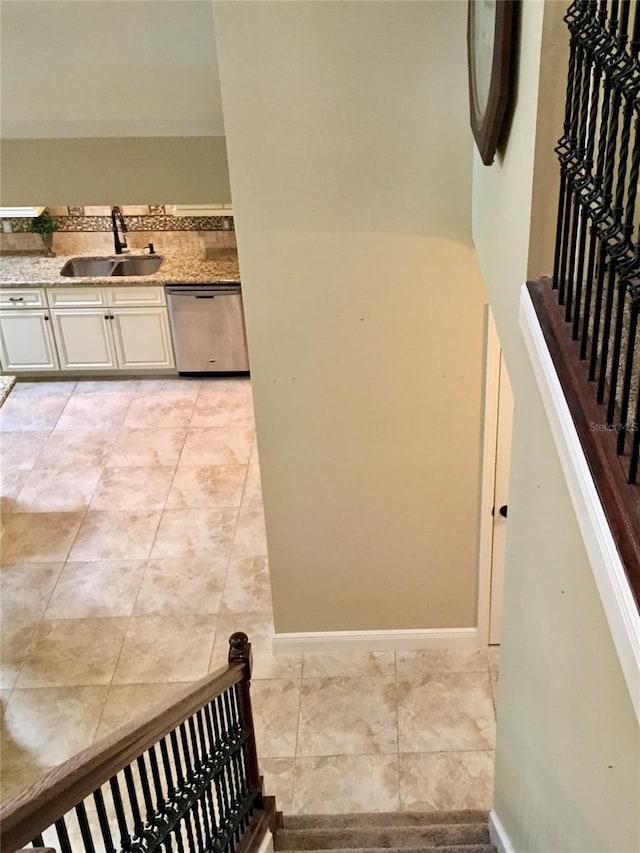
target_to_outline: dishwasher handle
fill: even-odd
[[[172,296],[188,296],[198,298],[206,298],[211,299],[217,296],[240,295],[240,288],[191,289],[179,288],[167,288],[167,293]]]

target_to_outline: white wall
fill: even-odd
[[[468,126],[465,50],[466,5],[446,2],[218,3],[215,12],[225,121],[249,339],[277,632],[474,626],[476,618],[477,522],[485,299],[470,241],[471,138]]]
[[[178,203],[228,203],[230,198],[211,0],[2,0],[0,7],[0,73],[2,150],[0,194],[4,205],[128,204],[153,203],[169,198]]]
[[[566,46],[561,18],[565,3],[523,2],[521,52],[516,111],[505,155],[488,169],[474,158],[474,240],[504,349],[515,397],[515,419],[512,451],[499,691],[494,808],[516,850],[544,853],[629,853],[640,848],[640,734],[584,547],[541,400],[518,325],[519,291],[529,269],[539,274],[549,272],[553,218],[544,215],[544,191],[551,195],[556,167],[549,140],[562,130],[550,128],[549,113],[557,110],[559,94],[565,90]],[[541,49],[545,64],[540,73]]]

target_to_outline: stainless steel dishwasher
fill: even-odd
[[[220,282],[194,285],[170,284],[165,285],[177,367],[180,373],[205,373],[217,372],[232,373],[249,372],[249,366],[240,282]]]

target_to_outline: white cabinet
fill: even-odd
[[[139,308],[110,308],[111,325],[119,368],[128,369],[168,368],[174,366],[174,361],[171,337],[166,308],[143,307]]]
[[[16,373],[31,371],[57,371],[59,367],[54,339],[51,326],[50,313],[48,309],[0,309],[0,363],[3,370]]]
[[[62,370],[107,369],[113,369],[117,366],[108,310],[103,308],[69,308],[67,309],[52,309],[52,313],[60,360],[60,366]]]
[[[62,370],[143,370],[172,368],[175,364],[163,287],[142,285],[122,287],[51,288],[48,292],[49,303],[54,307],[52,311]]]
[[[5,371],[18,372],[62,371],[95,373],[115,370],[142,371],[174,368],[175,364],[164,291],[164,287],[151,285],[129,286],[85,286],[78,285],[43,288],[0,288],[0,365]]]
[[[56,347],[44,288],[30,287],[0,289],[0,365],[3,370],[13,372],[54,371],[59,369]]]

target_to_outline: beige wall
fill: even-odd
[[[558,50],[558,3],[524,2],[523,6],[522,45],[517,106],[506,155],[489,169],[474,160],[474,238],[514,388],[515,408],[504,597],[496,759],[495,808],[516,851],[571,853],[629,853],[640,848],[640,743],[638,726],[614,648],[518,324],[519,290],[529,267],[538,268],[549,259],[549,237],[536,218],[536,199],[532,197],[532,184],[549,182],[549,167],[539,156],[550,131],[548,120],[535,127],[539,93],[541,112],[557,105],[558,90],[564,90],[562,50]],[[553,74],[543,67],[539,92],[538,75],[541,44],[545,63],[552,62]]]
[[[2,144],[1,149],[0,198],[3,205],[127,204],[152,203],[168,198],[178,203],[228,203],[230,198],[211,0],[127,0],[2,0],[0,7],[0,73]]]
[[[485,299],[470,241],[471,136],[468,129],[465,57],[466,4],[445,2],[215,3],[216,28],[235,216],[247,318],[277,632],[473,626],[476,620],[477,522]]]

